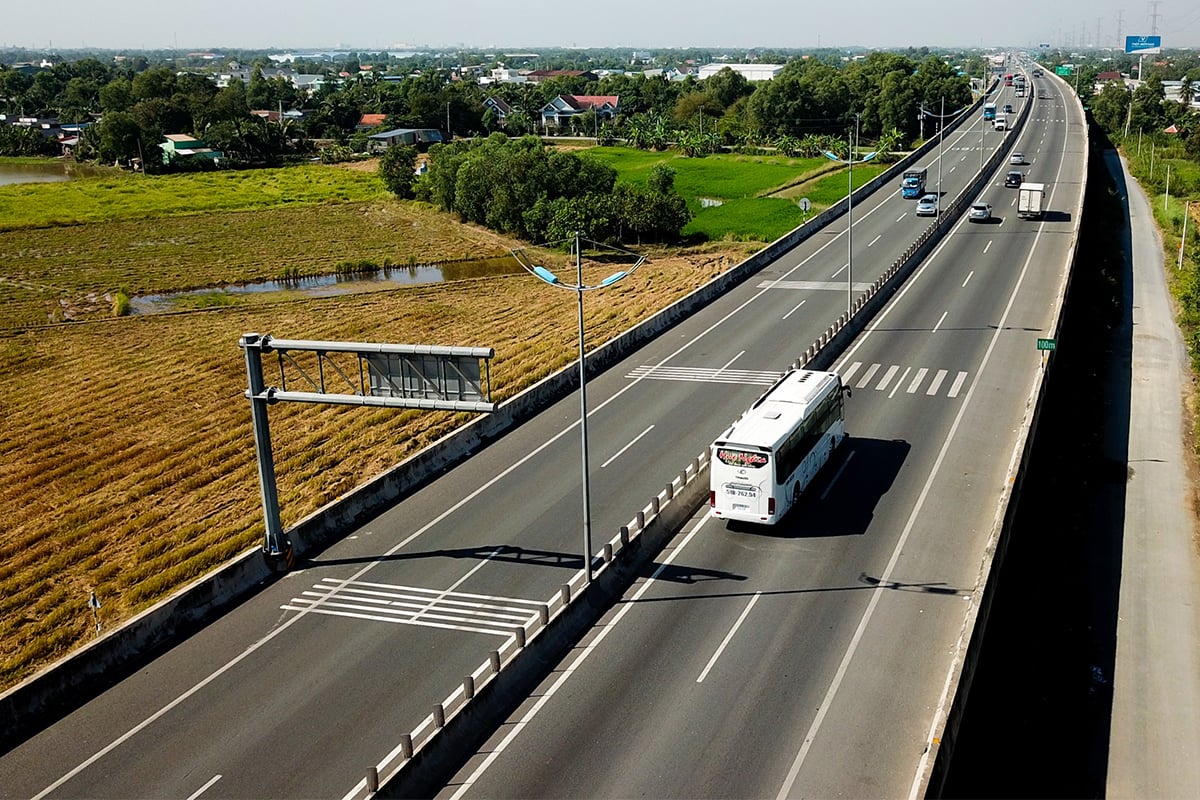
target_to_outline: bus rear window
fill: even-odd
[[[727,465],[737,467],[761,468],[768,464],[769,458],[767,454],[758,452],[719,447],[716,454],[718,460]]]

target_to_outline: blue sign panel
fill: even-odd
[[[1161,52],[1161,36],[1127,36],[1125,42],[1125,54],[1156,54]]]

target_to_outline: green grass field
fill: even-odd
[[[771,242],[804,222],[804,216],[794,201],[802,196],[809,198],[813,206],[810,216],[842,200],[846,196],[847,182],[844,170],[823,158],[790,158],[782,156],[710,155],[703,158],[689,158],[674,152],[650,152],[617,147],[595,147],[583,152],[616,169],[621,180],[645,185],[655,164],[666,164],[676,171],[675,188],[687,201],[695,216],[684,230],[684,235],[716,241],[750,241]],[[886,165],[868,164],[854,168],[854,184],[856,189],[887,169]],[[702,199],[721,203],[708,205]]]
[[[57,183],[0,185],[0,231],[84,223],[110,222],[292,206],[308,206],[342,202],[360,202],[387,198],[387,192],[373,172],[351,170],[335,166],[312,164],[299,167],[157,176],[123,174]]]

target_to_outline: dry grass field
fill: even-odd
[[[250,331],[295,338],[495,347],[491,373],[494,399],[502,400],[572,360],[577,337],[574,297],[519,274],[320,299],[258,298],[244,305],[193,312],[113,318],[85,298],[126,285],[134,292],[171,290],[272,277],[290,263],[316,274],[341,258],[374,258],[406,263],[502,253],[520,244],[413,205],[383,200],[142,220],[114,221],[0,233],[0,260],[7,264],[0,289],[0,512],[5,522],[0,543],[0,689],[12,685],[95,635],[88,596],[94,590],[103,605],[99,617],[106,630],[257,542],[263,533],[244,362],[237,338]],[[282,404],[271,409],[280,498],[285,526],[433,441],[467,418],[455,414]],[[721,249],[654,254],[636,274],[586,304],[589,348],[668,304],[745,257],[754,246],[724,244]],[[46,324],[74,308],[80,321]]]

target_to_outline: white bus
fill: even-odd
[[[796,369],[787,372],[722,434],[711,446],[710,473],[710,504],[714,517],[772,525],[783,517],[846,436],[842,384],[837,373]]]

